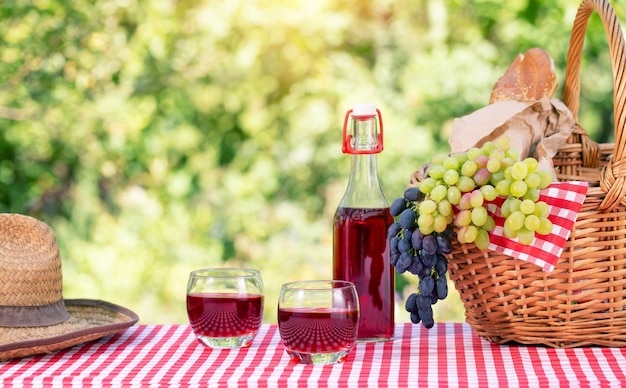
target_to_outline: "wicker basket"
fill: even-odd
[[[450,276],[459,292],[466,311],[466,320],[478,335],[496,343],[512,342],[560,347],[573,347],[591,345],[626,347],[626,184],[626,139],[623,133],[626,122],[626,93],[624,40],[618,19],[609,3],[604,0],[585,0],[580,7],[574,23],[568,56],[564,96],[563,100],[577,119],[580,89],[579,76],[581,53],[588,19],[595,10],[599,13],[607,31],[614,73],[615,144],[595,144],[582,128],[578,128],[553,159],[560,180],[589,181],[590,188],[571,235],[553,272],[547,274],[533,264],[494,252],[482,252],[473,245],[455,244],[449,264]],[[417,184],[417,171],[410,184]]]

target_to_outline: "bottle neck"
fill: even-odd
[[[389,206],[385,198],[378,178],[376,154],[353,154],[352,156],[350,177],[346,191],[343,198],[340,203],[339,207],[360,208],[385,208]]]

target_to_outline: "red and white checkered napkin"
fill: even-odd
[[[550,213],[548,217],[553,224],[552,233],[546,236],[537,234],[531,245],[520,244],[517,239],[510,239],[505,236],[503,227],[505,219],[500,212],[500,207],[505,198],[500,196],[486,205],[487,210],[494,219],[496,226],[490,234],[490,242],[489,249],[538,265],[545,271],[551,272],[554,268],[573,227],[588,190],[588,182],[570,181],[572,182],[556,182],[540,192],[540,201],[544,201],[550,206]]]

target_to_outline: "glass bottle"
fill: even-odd
[[[358,104],[347,112],[344,120],[342,152],[352,155],[350,176],[348,186],[334,216],[333,243],[333,278],[337,280],[347,280],[353,282],[356,286],[359,298],[361,316],[358,337],[359,341],[384,341],[393,339],[394,331],[394,270],[390,263],[390,250],[387,229],[394,221],[380,185],[377,172],[377,154],[383,150],[383,133],[382,116],[374,104]]]

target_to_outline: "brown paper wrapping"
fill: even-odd
[[[567,139],[574,129],[576,122],[571,112],[562,101],[545,97],[537,101],[522,102],[514,100],[495,102],[466,116],[454,120],[449,142],[452,153],[456,152],[465,151],[473,147],[481,147],[485,142],[494,140],[503,135],[507,135],[511,140],[511,147],[519,151],[521,160],[527,157],[534,157],[539,161],[539,169],[552,171],[555,176],[552,158],[561,147],[565,144]]]

